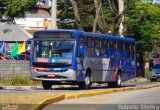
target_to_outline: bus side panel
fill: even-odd
[[[136,68],[135,65],[135,61],[133,60],[122,60],[122,79],[123,81],[131,79],[135,77],[135,72]]]
[[[136,61],[135,60],[131,60],[131,71],[132,69],[131,75],[131,79],[136,77]]]
[[[122,76],[122,81],[125,81],[126,77],[126,60],[122,59],[121,62],[122,67],[122,71],[121,78]]]
[[[105,81],[106,82],[108,82],[113,81],[114,73],[116,66],[116,60],[111,58],[108,58],[108,65],[109,63],[108,68],[104,68],[107,69],[107,73],[106,71],[107,75],[105,77],[104,75]]]
[[[81,82],[84,81],[85,77],[84,63],[84,58],[79,58],[80,62],[79,60],[79,63],[77,63],[77,82]]]
[[[85,58],[84,61],[84,66],[85,70],[89,68],[91,69],[91,78],[92,82],[101,82],[102,81],[103,69],[102,60],[104,59],[98,58]]]
[[[111,71],[109,71],[111,67],[110,64],[110,59],[108,58],[103,58],[102,62],[103,64],[103,72],[102,81],[105,82],[109,81],[109,76],[112,74]]]

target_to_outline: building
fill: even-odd
[[[52,3],[51,4],[51,0],[38,0],[37,5],[45,5],[49,7],[50,7]]]
[[[6,45],[6,47],[7,51],[11,51],[11,49],[15,42],[18,41],[20,43],[24,42],[22,41],[26,41],[31,38],[32,38],[32,35],[25,30],[20,26],[18,24],[6,22],[7,23],[1,23],[0,28],[0,39],[1,43],[3,41],[5,41]]]
[[[42,13],[38,13],[34,14],[26,14],[26,17],[25,18],[15,19],[16,24],[20,25],[21,27],[28,31],[32,30],[32,31],[44,29],[44,22],[45,24],[47,19],[47,21],[51,21],[51,16],[49,14],[45,13],[46,14]]]

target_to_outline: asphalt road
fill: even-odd
[[[77,99],[67,99],[57,103],[46,106],[43,110],[53,110],[54,107],[54,110],[75,110],[73,109],[80,110],[118,110],[157,110],[155,109],[159,110],[160,108],[160,87],[156,87],[156,88],[147,89],[143,90],[131,91],[115,93],[90,97],[81,98]]]
[[[81,90],[77,87],[79,86],[53,86],[52,89],[48,90],[44,90],[42,87],[34,88],[28,88],[30,89],[25,88],[19,89],[21,88],[15,89],[0,89],[0,95],[7,94],[29,94],[37,92],[47,93],[51,93],[57,95],[55,94],[72,93],[86,92],[94,90],[98,91],[101,90],[110,89],[112,88],[108,88],[108,86],[104,84],[102,85],[95,85],[90,88],[91,89],[85,90]],[[148,80],[144,81],[138,82],[128,82],[122,83],[122,87],[135,87],[135,86],[139,87],[151,84],[155,84],[160,83],[160,81],[156,82],[151,82]]]
[[[76,86],[53,86],[51,90],[43,90],[43,88],[41,86],[37,88],[29,87],[19,88],[21,87],[16,87],[15,89],[11,87],[12,88],[6,88],[0,87],[0,103],[7,103],[24,104],[32,104],[32,105],[36,104],[40,101],[44,99],[54,97],[55,95],[62,94],[67,94],[67,93],[71,94],[75,94],[85,92],[95,91],[106,90],[112,89],[113,88],[108,88],[108,86],[103,84],[104,85],[95,85],[90,88],[92,89],[86,90],[81,90]],[[94,108],[94,109],[91,110],[97,109],[95,107],[100,105],[97,105],[98,103],[106,106],[107,105],[100,102],[105,102],[107,97],[110,99],[113,97],[119,97],[119,95],[117,96],[116,95],[120,93],[116,93],[111,97],[109,97],[112,94],[108,95],[110,94],[100,97],[101,96],[91,97],[85,98],[87,99],[82,98],[75,100],[69,104],[72,108],[74,102],[76,104],[73,109],[74,110],[79,106],[82,107],[82,103],[83,105],[84,106],[88,106]],[[133,87],[137,86],[137,87],[160,83],[160,82],[151,82],[147,80],[139,82],[126,82],[122,84],[122,87]],[[63,110],[68,107],[63,107],[67,105],[62,105],[59,106],[63,108],[61,109]],[[117,107],[118,105],[109,104],[109,106],[114,107],[112,106]],[[48,107],[51,108],[52,108],[51,110],[53,110],[53,109],[53,107]],[[127,94],[125,93],[123,92],[123,94]],[[67,109],[65,110],[69,110],[71,109]],[[81,103],[78,102],[80,101]],[[48,108],[47,109],[45,110],[48,110]],[[58,110],[62,110],[60,109],[59,109]],[[141,95],[143,95],[142,93]],[[65,99],[64,101],[66,101]],[[71,99],[70,101],[72,101]],[[67,102],[69,102],[68,100]],[[61,103],[60,101],[59,103]],[[85,100],[82,100],[83,99]],[[62,102],[63,104],[63,101]],[[93,106],[94,104],[94,107]],[[57,110],[55,109],[54,110]]]

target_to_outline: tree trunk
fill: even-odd
[[[123,25],[124,19],[124,14],[121,13],[123,13],[124,9],[124,0],[118,0],[118,5],[119,3],[118,7],[119,5],[119,15],[122,14],[121,16],[120,20],[121,19],[119,26],[119,34],[122,38],[124,36],[123,33],[123,29],[124,29]]]
[[[77,27],[79,30],[83,30],[83,29],[80,23],[80,16],[78,10],[77,2],[74,0],[70,0],[70,1],[72,5],[75,18],[75,19],[77,23]]]
[[[139,77],[145,77],[145,71],[144,62],[143,58],[144,60],[143,56],[144,54],[143,53],[145,52],[140,51],[142,52],[137,52],[136,59],[137,63],[136,70],[137,68],[136,72],[136,76]]]
[[[97,24],[99,20],[100,16],[99,18],[100,14],[100,11],[102,6],[102,2],[100,2],[99,4],[97,0],[94,0],[95,10],[96,8],[96,13],[93,26],[93,31],[91,32],[96,33],[97,29]]]

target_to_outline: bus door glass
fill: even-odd
[[[81,36],[83,37],[79,37],[78,42],[77,53],[78,57],[84,57],[85,53],[85,37]]]

